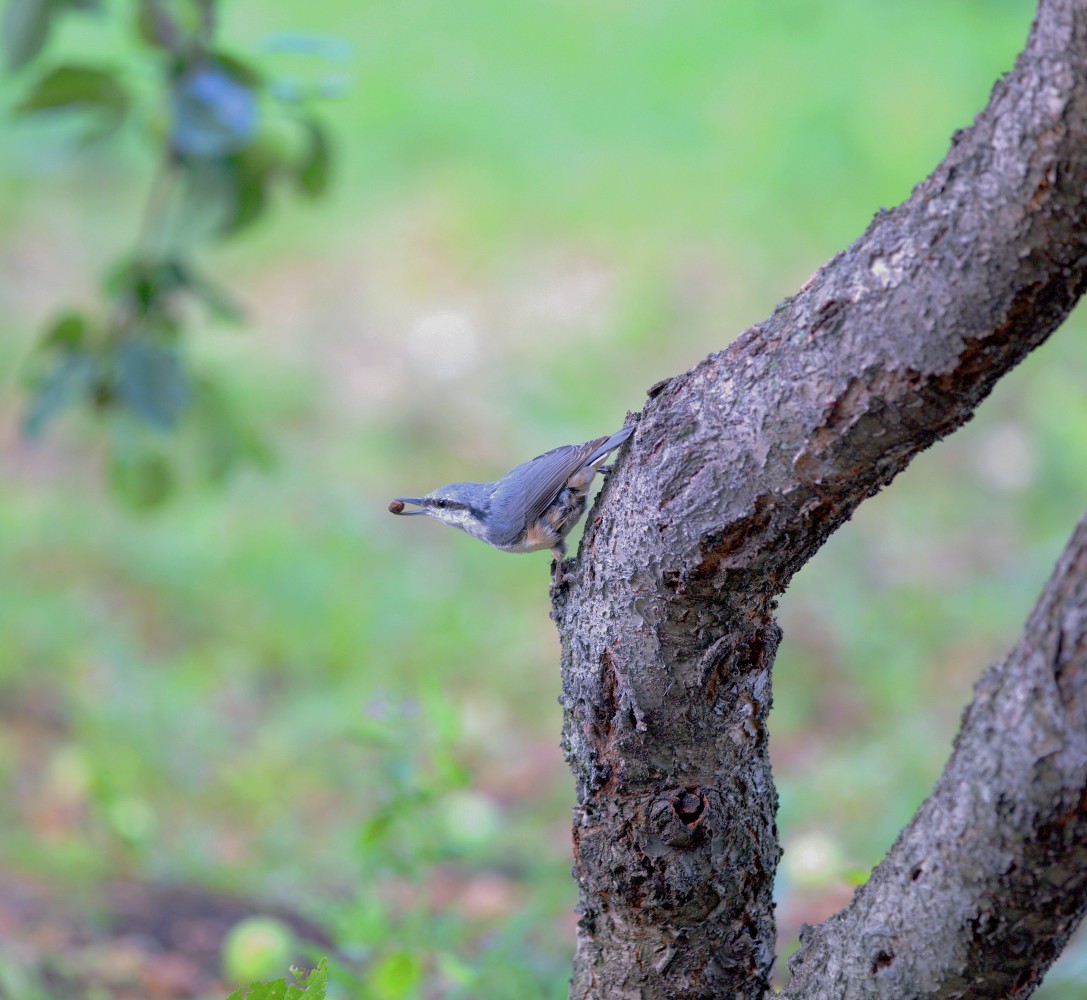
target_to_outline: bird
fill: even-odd
[[[550,550],[555,562],[553,569],[560,567],[567,550],[565,538],[584,514],[592,481],[598,472],[608,472],[605,460],[629,438],[634,429],[631,425],[615,433],[580,444],[561,446],[522,463],[494,482],[456,482],[439,487],[419,498],[397,497],[389,503],[388,511],[402,516],[425,515],[461,530],[501,551],[519,553]],[[406,509],[408,503],[418,509]]]

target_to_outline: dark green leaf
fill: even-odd
[[[138,262],[133,266],[129,291],[131,299],[138,309],[140,314],[148,319],[156,329],[168,331],[174,327],[172,320],[177,294],[190,288],[190,278],[186,267],[179,261],[167,260],[155,263]]]
[[[323,194],[327,188],[330,168],[330,146],[327,133],[320,123],[311,118],[304,120],[303,124],[307,134],[307,143],[305,152],[296,175],[300,190],[313,197]]]
[[[18,110],[26,112],[54,109],[86,107],[104,109],[114,119],[121,119],[128,106],[128,96],[123,86],[111,72],[93,67],[67,65],[59,67],[49,72],[34,85],[29,96],[18,106]]]
[[[164,429],[173,428],[191,398],[189,379],[175,350],[168,346],[150,342],[145,339],[134,339],[123,342],[116,350],[116,388],[118,401],[151,425]]]
[[[165,309],[170,296],[188,285],[187,273],[183,264],[173,260],[153,262],[138,257],[124,260],[107,275],[103,286],[111,299],[128,300],[140,316]]]
[[[242,308],[225,289],[198,273],[182,260],[171,259],[154,263],[138,260],[126,262],[109,274],[104,285],[111,298],[130,301],[140,316],[160,320],[172,314],[175,297],[180,293],[186,293],[204,305],[215,317],[228,322],[240,323],[244,317]]]
[[[267,205],[267,189],[274,167],[258,157],[238,157],[234,163],[233,182],[233,202],[230,213],[221,231],[224,235],[236,233],[256,221],[263,213]]]
[[[260,89],[264,84],[264,77],[256,68],[237,57],[219,52],[214,54],[213,58],[214,62],[221,66],[236,80],[254,89]]]
[[[84,341],[88,326],[86,318],[81,314],[74,312],[66,312],[59,317],[45,335],[42,342],[44,346],[69,350],[80,347]]]
[[[112,73],[90,66],[60,66],[38,80],[27,98],[15,110],[25,112],[69,110],[99,111],[98,121],[79,139],[83,146],[109,135],[123,122],[128,108],[128,93]]]
[[[138,452],[134,454],[119,454],[115,452],[112,457],[109,469],[109,481],[116,494],[133,508],[144,510],[160,505],[173,493],[176,485],[174,472],[165,456],[154,452]]]
[[[7,66],[12,71],[19,69],[37,55],[47,40],[54,7],[52,0],[9,0],[0,23],[0,41]]]
[[[30,405],[23,419],[23,433],[28,437],[36,437],[58,413],[87,393],[91,386],[96,372],[95,359],[84,351],[68,351],[61,354],[56,363],[39,382],[34,390]]]
[[[109,298],[114,299],[121,298],[128,293],[134,280],[134,273],[138,263],[131,259],[124,257],[106,272],[102,285],[103,290]]]
[[[364,821],[360,828],[358,836],[358,845],[363,851],[368,851],[374,848],[386,838],[393,825],[393,816],[390,810],[382,809]]]

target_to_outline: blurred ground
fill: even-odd
[[[284,209],[269,225],[214,254],[213,268],[248,304],[246,330],[202,329],[194,346],[200,365],[219,374],[276,446],[276,468],[239,477],[223,491],[191,489],[161,512],[140,517],[118,508],[101,483],[98,439],[88,421],[68,418],[34,447],[18,439],[19,373],[36,332],[62,301],[82,301],[134,231],[149,167],[138,151],[70,153],[48,130],[8,127],[0,139],[0,363],[6,373],[0,415],[0,997],[126,996],[96,973],[58,980],[59,958],[131,943],[117,886],[139,886],[159,916],[225,922],[252,912],[292,913],[321,925],[344,997],[564,997],[576,894],[568,875],[570,784],[559,750],[557,644],[547,613],[547,558],[503,556],[438,526],[390,519],[386,500],[457,478],[486,478],[543,449],[614,430],[654,381],[687,367],[761,317],[935,164],[1021,48],[1033,8],[1023,0],[813,5],[799,2],[576,4],[499,8],[483,3],[325,4],[239,3],[226,9],[226,38],[247,52],[275,31],[326,32],[350,43],[348,97],[326,109],[338,141],[335,193],[327,203]],[[794,947],[798,925],[833,913],[883,853],[938,775],[975,677],[1011,645],[1087,496],[1086,340],[1081,314],[998,388],[971,425],[928,453],[834,538],[784,597],[772,730],[785,854],[778,886],[782,947]],[[145,996],[224,996],[212,949],[177,951],[154,936]],[[1049,998],[1087,997],[1087,953],[1080,945],[1052,973]],[[111,56],[113,42],[83,26],[60,42]],[[171,990],[174,962],[189,963],[189,992]],[[20,93],[18,78],[0,88],[5,107]]]

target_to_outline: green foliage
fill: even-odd
[[[155,507],[169,497],[192,468],[198,477],[221,482],[239,464],[266,461],[267,448],[210,377],[192,372],[185,344],[197,304],[215,322],[240,323],[244,313],[232,295],[202,274],[195,260],[203,248],[254,225],[275,201],[281,180],[289,182],[302,194],[314,198],[327,192],[332,149],[325,128],[303,96],[277,97],[277,86],[246,59],[215,47],[216,6],[212,0],[187,0],[169,5],[153,0],[135,4],[136,39],[120,66],[65,63],[36,70],[13,110],[25,119],[64,112],[80,117],[79,143],[101,142],[127,128],[158,155],[159,165],[134,251],[108,272],[98,309],[63,310],[42,335],[27,378],[31,398],[22,422],[25,434],[36,437],[64,410],[78,406],[92,413],[106,431],[108,478],[119,496],[137,508]],[[4,14],[6,61],[10,69],[28,72],[41,57],[56,17],[68,9],[104,14],[96,4],[42,0],[10,0]],[[132,87],[126,80],[142,74],[155,80],[154,91]],[[268,135],[285,124],[291,142],[272,141]],[[186,229],[181,223],[203,214],[203,225]],[[130,429],[132,421],[154,432],[148,437]],[[186,425],[193,433],[166,437]]]
[[[371,993],[376,1000],[403,1000],[416,995],[423,973],[422,965],[418,957],[406,951],[392,951],[375,964],[368,976]]]
[[[108,126],[101,134],[120,124],[129,106],[128,94],[116,76],[110,71],[94,67],[67,65],[50,70],[33,85],[29,94],[15,109],[22,113],[61,109],[85,109],[100,110]]]
[[[240,988],[230,995],[226,1000],[325,1000],[328,984],[327,961],[323,960],[306,974],[292,967],[293,983],[282,979],[261,983],[256,981],[245,988]]]

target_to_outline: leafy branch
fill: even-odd
[[[108,142],[126,130],[137,132],[158,161],[132,252],[106,270],[97,309],[63,308],[42,333],[29,370],[30,400],[22,423],[27,437],[39,436],[61,411],[78,406],[90,411],[107,432],[109,480],[123,499],[140,508],[166,500],[178,483],[187,448],[200,476],[218,482],[244,462],[266,463],[268,450],[213,379],[194,371],[186,354],[186,330],[198,310],[219,322],[240,323],[244,316],[232,293],[209,278],[197,263],[198,250],[236,235],[260,219],[287,183],[303,196],[318,197],[327,189],[331,162],[330,136],[311,108],[314,100],[328,95],[328,86],[308,89],[270,78],[249,60],[216,45],[216,0],[136,0],[130,14],[138,43],[132,62],[149,63],[156,86],[150,94],[137,92],[114,66],[64,62],[34,71],[15,112],[22,117],[73,116],[80,121],[79,145]],[[29,74],[43,58],[59,22],[70,16],[113,16],[99,0],[9,0],[3,15],[1,48],[9,70]],[[333,58],[343,54],[318,40],[297,37],[278,44]]]

